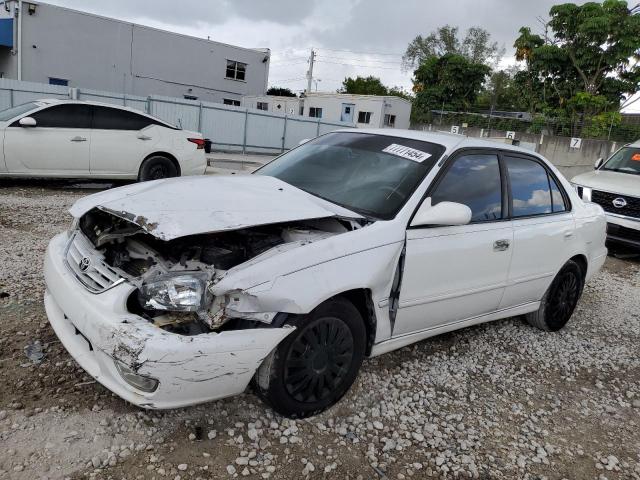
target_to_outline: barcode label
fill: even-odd
[[[431,157],[431,154],[418,150],[407,147],[402,145],[396,144],[392,144],[381,151],[387,153],[411,160],[417,162],[422,162],[427,159]]]

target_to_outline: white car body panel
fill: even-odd
[[[504,292],[512,250],[494,251],[493,246],[495,241],[502,240],[512,241],[513,234],[510,222],[493,223],[422,229],[409,229],[407,233],[406,254],[402,287],[400,293],[400,303],[393,334],[404,335],[424,328],[424,312],[428,310],[430,326],[437,327],[464,318],[496,311]]]
[[[86,176],[90,175],[91,135],[91,129],[41,128],[30,128],[10,127],[6,124],[4,132],[4,154],[8,172],[24,175],[36,174],[44,176],[55,175]]]
[[[198,149],[188,138],[202,138],[202,134],[173,128],[156,118],[131,108],[96,102],[50,99],[35,101],[35,108],[5,122],[0,122],[3,141],[3,161],[0,165],[0,176],[24,177],[79,178],[121,179],[137,179],[142,162],[148,157],[156,154],[174,158],[178,163],[181,176],[204,175],[206,168],[206,158],[203,149]],[[111,130],[78,128],[14,127],[9,126],[22,118],[33,115],[40,111],[54,106],[68,104],[78,104],[109,108],[133,113],[165,125],[150,125],[140,130]]]
[[[217,176],[213,177],[197,177],[186,179],[167,179],[144,183],[106,191],[83,198],[74,204],[70,211],[74,217],[79,217],[93,208],[100,208],[137,224],[149,233],[165,241],[189,235],[241,229],[245,227],[304,219],[333,217],[338,214],[358,219],[362,216],[317,198],[273,177],[257,176]],[[233,198],[233,204],[228,203],[228,198]]]
[[[428,337],[478,323],[535,311],[558,270],[572,257],[581,256],[588,265],[587,280],[603,265],[607,251],[604,246],[605,218],[600,207],[582,202],[567,180],[550,165],[570,200],[571,212],[540,217],[478,224],[407,229],[411,218],[448,156],[463,148],[488,148],[515,151],[541,158],[528,150],[455,135],[384,129],[360,131],[443,144],[447,150],[392,220],[380,220],[313,239],[283,243],[225,271],[208,289],[215,298],[224,299],[221,309],[225,317],[259,321],[266,327],[186,337],[166,332],[126,310],[126,299],[136,288],[127,281],[97,295],[86,292],[64,266],[65,235],[57,236],[50,244],[45,262],[47,312],[64,344],[87,371],[121,397],[146,408],[168,408],[206,401],[242,391],[262,361],[292,329],[277,325],[278,314],[306,314],[331,297],[355,290],[367,292],[374,333],[369,354],[375,356]],[[250,176],[217,177],[162,180],[110,190],[81,199],[69,210],[76,219],[96,207],[137,224],[162,241],[203,233],[228,231],[293,221],[342,218],[354,223],[365,221],[359,215],[270,177]],[[117,357],[143,374],[161,379],[156,398],[133,390],[114,373],[113,359]],[[90,360],[70,332],[69,321],[102,353],[97,360]],[[398,312],[390,312],[394,276],[404,252],[404,264]],[[505,251],[494,251],[494,242],[507,239],[512,247]],[[193,343],[208,353],[195,359]],[[241,357],[229,358],[231,347],[241,349]]]

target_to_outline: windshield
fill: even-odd
[[[611,156],[601,170],[605,170],[636,174],[640,174],[640,148],[624,147],[619,150]]]
[[[258,170],[255,174],[273,176],[307,192],[361,214],[379,219],[389,219],[394,217],[446,149],[441,145],[399,137],[347,132],[339,132],[321,136],[285,154]]]
[[[30,102],[28,103],[22,104],[11,108],[0,111],[0,121],[7,121],[39,107],[39,105],[34,102]]]

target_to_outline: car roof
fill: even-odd
[[[438,131],[424,131],[418,130],[373,128],[371,129],[356,129],[355,133],[365,133],[411,139],[439,144],[444,146],[449,154],[453,149],[464,148],[491,148],[512,151],[540,157],[535,151],[497,141],[472,137],[468,137],[464,135]],[[340,132],[349,132],[353,133],[355,129],[341,129]]]
[[[125,106],[94,101],[74,100],[51,98],[46,98],[35,100],[32,102],[50,106],[60,104],[82,104],[114,108],[127,111],[138,114],[141,114],[155,119],[167,125],[171,125],[171,124],[145,112],[144,111]]]

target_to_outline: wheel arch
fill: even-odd
[[[160,156],[168,158],[172,162],[176,168],[179,177],[181,174],[181,169],[180,164],[177,159],[174,155],[168,152],[164,151],[157,151],[147,155],[140,164],[138,171],[138,175],[140,175],[141,169],[143,164],[150,158],[156,156]]]
[[[575,255],[568,260],[570,260],[574,262],[578,265],[580,269],[582,274],[582,279],[584,283],[587,274],[588,266],[588,262],[587,257],[583,254],[577,254],[579,255]]]
[[[367,337],[365,355],[369,357],[375,340],[377,328],[377,319],[371,290],[366,288],[359,288],[344,291],[327,298],[318,304],[316,308],[325,303],[337,298],[344,298],[353,304],[361,315],[364,322]],[[302,314],[294,314],[283,312],[277,314],[270,326],[277,328],[282,327],[290,317],[304,315]]]

